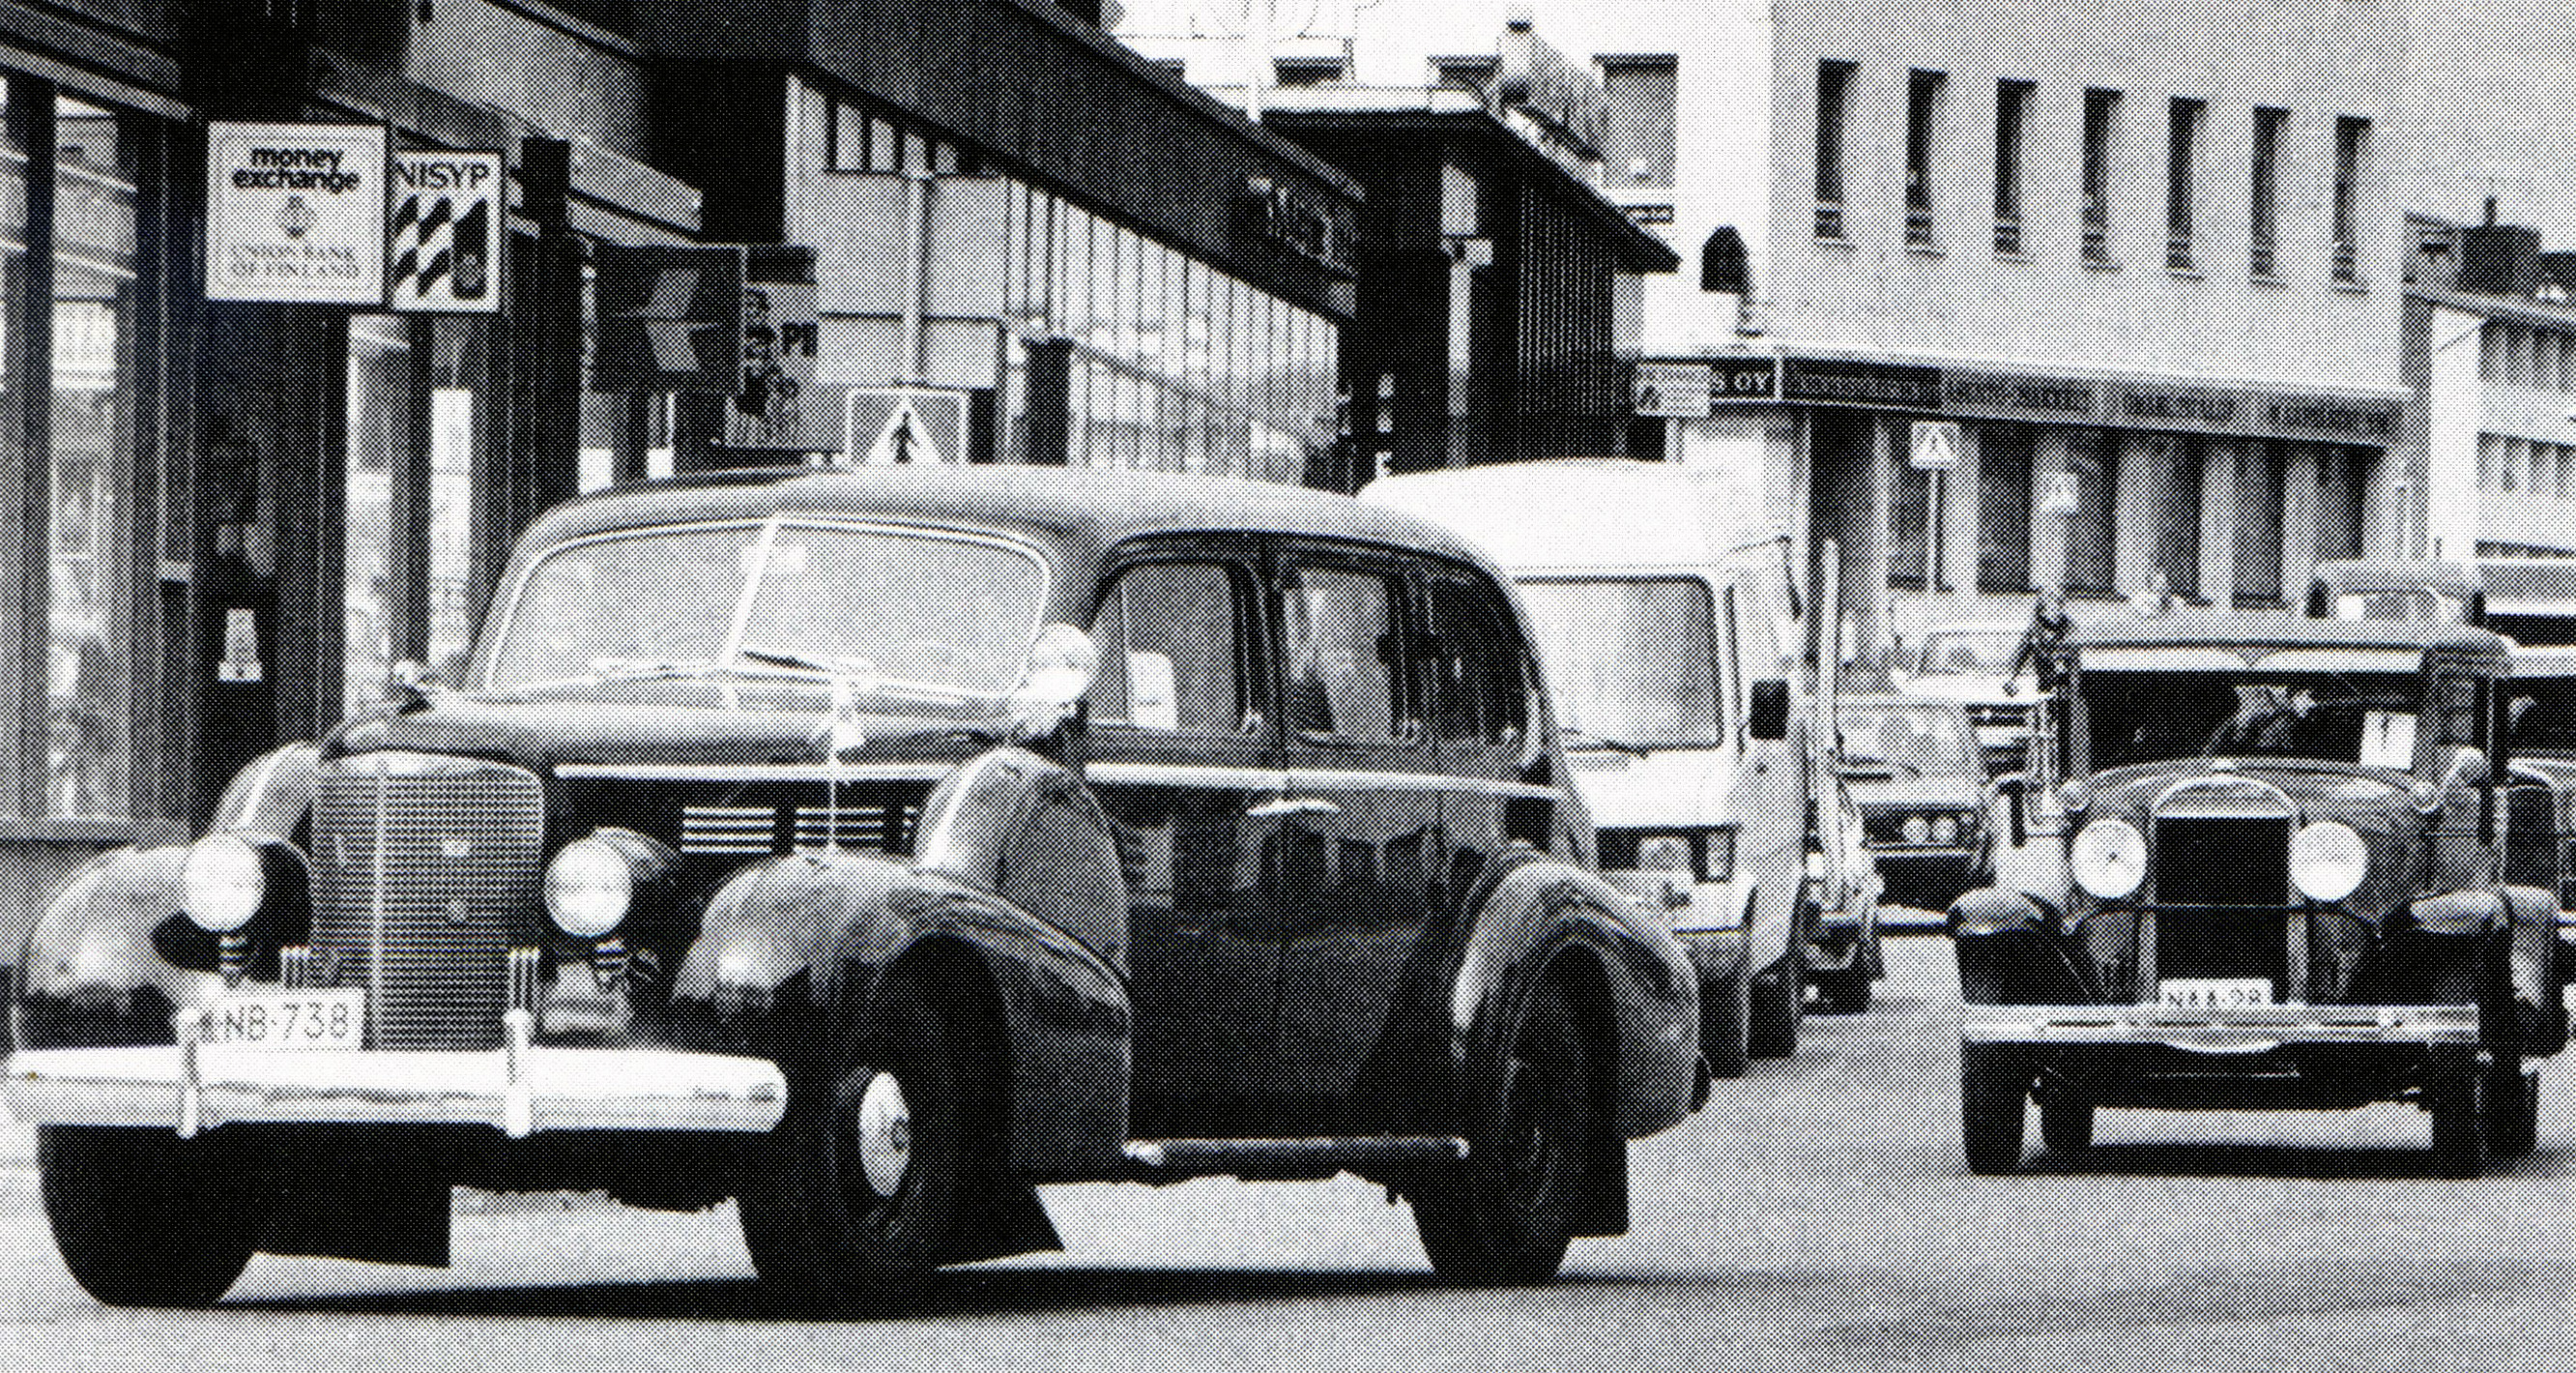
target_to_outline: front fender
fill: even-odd
[[[2450,892],[2417,900],[2408,908],[2414,927],[2423,934],[2438,937],[2483,936],[2505,928],[2509,912],[2505,897],[2495,890],[2475,888]]]
[[[2059,912],[2035,896],[2014,889],[1991,887],[1969,892],[1952,903],[1945,920],[1954,942],[1963,1003],[1984,1005],[2092,1003],[2101,999],[2088,961],[2082,958],[2080,943],[2060,936]]]
[[[15,1043],[28,1049],[174,1043],[172,1014],[178,1007],[202,999],[221,978],[180,968],[160,956],[155,936],[181,916],[182,872],[186,848],[117,849],[97,856],[73,875],[34,923],[20,955]]]
[[[885,978],[899,971],[936,979],[943,993],[989,1014],[1004,1062],[992,1065],[1003,1087],[1011,1165],[1026,1175],[1099,1176],[1115,1169],[1125,1140],[1133,1013],[1123,978],[1112,964],[1072,935],[988,892],[872,854],[824,854],[773,859],[733,878],[711,902],[675,983],[674,1001],[713,1018],[733,1044],[780,1059],[792,1082],[849,1043]]]
[[[1622,1138],[1641,1138],[1675,1125],[1689,1113],[1698,1061],[1698,987],[1690,961],[1670,932],[1646,920],[1636,904],[1588,871],[1534,854],[1496,873],[1471,901],[1472,923],[1449,993],[1452,1080],[1465,1082],[1467,1069],[1517,1022],[1522,1003],[1548,975],[1569,978],[1579,1012],[1616,1059],[1611,1110],[1613,1126]]]

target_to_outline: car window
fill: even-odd
[[[1359,741],[1393,740],[1397,731],[1397,696],[1390,649],[1396,642],[1396,594],[1393,582],[1381,574],[1322,568],[1291,569],[1282,584],[1280,620],[1288,726],[1301,735]]]
[[[2394,674],[2298,674],[2230,679],[2211,674],[2088,672],[2083,690],[2091,766],[2097,770],[2183,758],[2228,756],[2292,758],[2406,768],[2414,752],[2421,688],[2419,677]],[[2431,735],[2437,742],[2448,737],[2445,721],[2457,713],[2474,718],[2474,709],[2450,710],[2433,701]]]
[[[1526,648],[1514,626],[1513,615],[1498,588],[1443,575],[1430,581],[1432,629],[1439,650],[1433,662],[1438,694],[1434,710],[1435,729],[1443,743],[1507,743],[1520,738],[1527,728],[1529,709]]]
[[[1935,633],[1926,637],[1921,654],[1920,671],[1927,673],[1959,673],[2000,675],[2013,667],[2021,637],[2011,632],[1967,632]]]
[[[1864,772],[1882,767],[1909,777],[1982,776],[1983,767],[1964,719],[1942,712],[1911,709],[1878,710],[1846,706],[1841,712],[1839,725],[1848,761]]]
[[[1206,563],[1174,562],[1139,565],[1121,574],[1095,617],[1093,636],[1101,655],[1100,677],[1091,699],[1094,720],[1149,729],[1188,732],[1235,732],[1247,722],[1250,705],[1244,689],[1241,577],[1227,566]]]

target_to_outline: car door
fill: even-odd
[[[1233,1133],[1247,1102],[1263,1097],[1272,1066],[1280,935],[1262,878],[1279,839],[1276,801],[1285,789],[1263,641],[1256,549],[1165,547],[1130,558],[1109,577],[1093,624],[1101,675],[1092,695],[1088,777],[1119,832],[1130,900],[1129,956],[1135,1012],[1133,1129],[1141,1138]]]
[[[1274,586],[1288,787],[1276,804],[1283,824],[1274,872],[1283,936],[1278,1045],[1285,1129],[1310,1132],[1352,1128],[1342,1104],[1377,1046],[1425,938],[1437,939],[1432,893],[1438,881],[1440,778],[1411,663],[1413,592],[1401,558],[1332,546],[1292,545],[1282,550]]]

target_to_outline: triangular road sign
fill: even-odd
[[[863,460],[870,465],[935,464],[943,461],[928,426],[917,412],[911,396],[900,397],[885,425]]]

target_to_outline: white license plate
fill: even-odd
[[[208,1009],[206,1042],[280,1049],[355,1050],[363,1047],[366,990],[349,988],[272,993],[250,993],[226,996]]]
[[[2209,1011],[2269,1006],[2273,1003],[2272,982],[2266,978],[2213,978],[2209,979],[2164,979],[2159,982],[2158,1004],[2171,1009]]]

